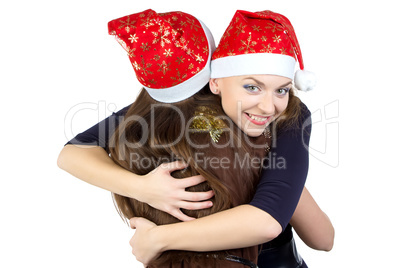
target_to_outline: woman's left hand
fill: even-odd
[[[153,234],[156,232],[157,225],[150,221],[144,218],[136,217],[130,219],[130,224],[131,228],[136,229],[134,234],[130,241],[130,244],[132,248],[132,253],[136,258],[139,262],[143,263],[145,267],[149,264],[149,262],[157,258],[163,252],[160,244],[156,240],[157,236]]]

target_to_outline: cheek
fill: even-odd
[[[286,98],[282,98],[277,101],[277,106],[276,104],[277,112],[280,113],[285,112],[283,111],[287,108],[289,101],[289,97],[287,96]]]
[[[222,100],[221,98],[222,107],[225,113],[230,117],[236,114],[236,108],[237,106],[236,99],[233,95],[235,94],[226,94],[222,92],[221,96]]]

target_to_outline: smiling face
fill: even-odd
[[[215,94],[220,94],[222,99],[222,106],[224,111],[243,132],[250,136],[255,137],[260,136],[268,125],[279,116],[287,108],[289,97],[289,92],[292,86],[292,80],[285,77],[273,75],[246,75],[244,76],[237,76],[221,78],[215,78],[210,80],[210,85],[211,91]]]

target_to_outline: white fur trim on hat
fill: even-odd
[[[172,103],[181,101],[186,99],[190,97],[196,93],[208,84],[210,78],[211,70],[211,56],[215,48],[215,43],[212,34],[208,28],[203,22],[199,20],[199,21],[202,26],[208,40],[209,48],[209,53],[208,60],[204,68],[198,73],[189,79],[179,84],[172,87],[160,89],[155,89],[143,86],[152,98],[158,101],[165,103]]]
[[[211,78],[218,78],[234,76],[246,75],[269,74],[287,77],[293,80],[296,60],[292,57],[287,55],[268,53],[252,53],[248,54],[244,54],[219,58],[212,61],[211,66]]]

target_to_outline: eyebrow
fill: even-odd
[[[253,77],[247,77],[242,80],[245,80],[249,79],[255,81],[255,83],[256,83],[260,86],[265,86],[265,84],[257,79],[256,79]],[[286,82],[286,83],[276,88],[282,88],[291,84],[292,84],[292,81],[288,82]]]

